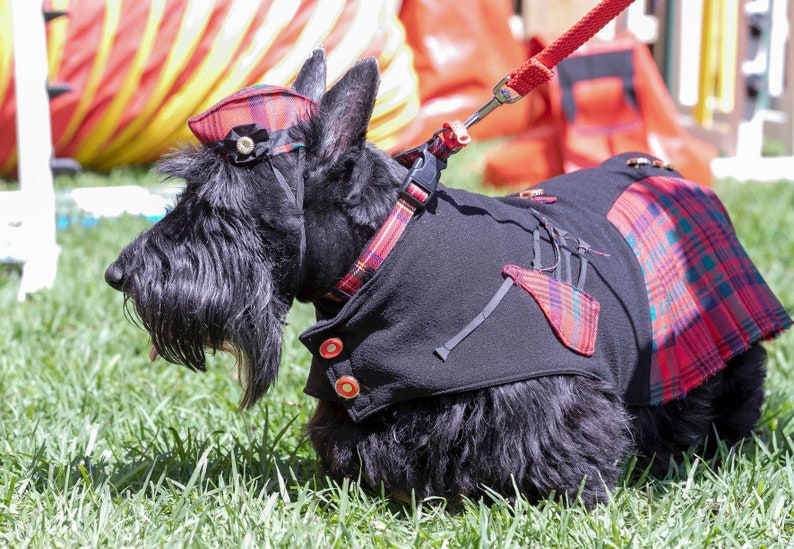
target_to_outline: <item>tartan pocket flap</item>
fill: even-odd
[[[514,283],[528,292],[540,308],[558,339],[568,348],[584,356],[590,357],[594,353],[600,307],[600,303],[585,292],[580,289],[535,270],[527,270],[514,265],[506,265],[502,272],[503,276],[512,278]]]

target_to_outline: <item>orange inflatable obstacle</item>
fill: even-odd
[[[618,153],[634,151],[652,154],[671,163],[689,179],[708,186],[713,182],[710,164],[717,154],[716,148],[689,135],[677,118],[677,111],[652,58],[646,46],[629,37],[605,43],[593,42],[559,64],[554,81],[530,95],[532,107],[529,129],[510,142],[489,152],[486,159],[485,179],[487,183],[499,186],[526,187],[553,176],[596,165],[605,159]],[[531,42],[530,50],[539,50],[541,40]]]
[[[406,29],[407,41],[413,52],[415,67],[419,78],[420,112],[412,128],[420,141],[428,138],[446,122],[458,119],[465,120],[491,97],[494,85],[527,60],[524,42],[513,37],[509,23],[513,11],[510,0],[457,0],[453,2],[433,0],[403,0],[399,16]],[[495,110],[486,119],[471,130],[472,137],[479,139],[515,134],[526,128],[530,102],[521,101],[508,108]]]

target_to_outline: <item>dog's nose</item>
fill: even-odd
[[[125,278],[125,274],[123,269],[117,262],[113,262],[107,269],[104,276],[106,283],[116,290],[122,291]]]

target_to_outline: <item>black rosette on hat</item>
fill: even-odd
[[[269,155],[270,147],[268,143],[269,135],[267,130],[255,123],[236,126],[231,129],[224,139],[213,143],[213,148],[218,154],[237,166],[250,166],[256,164]]]

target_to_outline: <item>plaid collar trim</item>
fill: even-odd
[[[399,192],[399,199],[383,225],[348,272],[323,298],[337,304],[346,302],[370,279],[385,260],[404,231],[408,223],[418,210],[422,210],[433,195],[439,181],[440,172],[446,167],[446,162],[450,155],[462,149],[470,140],[466,128],[461,122],[448,123],[428,141],[416,148],[393,157],[402,165],[411,168]]]
[[[360,256],[350,269],[323,298],[335,303],[343,303],[347,301],[372,277],[388,256],[405,230],[409,222],[417,211],[417,206],[406,198],[400,197],[384,223],[376,234],[369,242]],[[428,199],[428,193],[418,185],[412,183],[406,188],[406,193],[421,203]]]

